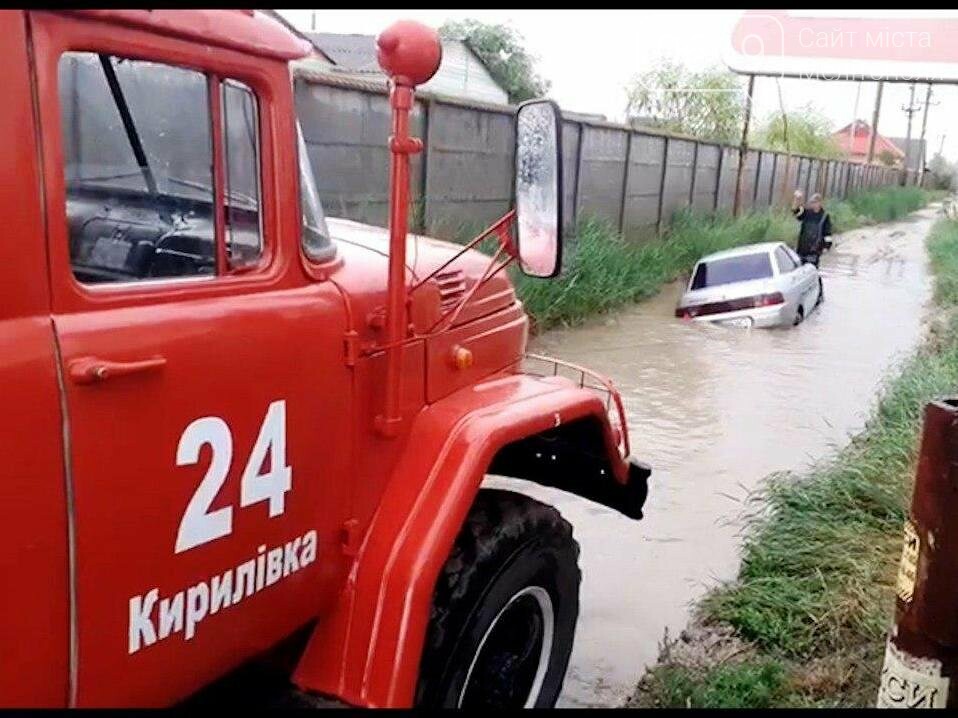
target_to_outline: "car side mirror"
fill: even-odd
[[[516,248],[520,267],[525,274],[535,277],[548,278],[559,274],[561,267],[563,221],[562,216],[561,113],[557,104],[551,100],[539,99],[522,103],[517,109],[516,122],[515,185],[517,233]]]

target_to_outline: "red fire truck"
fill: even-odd
[[[303,636],[289,664],[290,690],[361,706],[552,706],[558,697],[570,654],[578,609],[578,549],[569,525],[553,508],[517,493],[480,488],[490,472],[564,489],[640,519],[650,469],[631,457],[621,401],[610,383],[585,371],[527,371],[527,319],[504,270],[511,262],[544,279],[559,273],[562,229],[559,111],[548,101],[527,102],[517,110],[516,207],[465,248],[406,234],[409,158],[422,144],[407,133],[414,88],[435,73],[442,51],[432,30],[400,22],[378,37],[380,61],[391,78],[391,206],[389,231],[324,217],[295,113],[290,63],[309,49],[279,23],[254,11],[119,10],[0,11],[0,58],[5,69],[0,200],[9,227],[0,269],[0,386],[6,409],[0,420],[5,457],[0,564],[6,587],[0,599],[0,706],[160,706],[178,703],[247,662]],[[500,241],[491,258],[473,248],[488,236]]]

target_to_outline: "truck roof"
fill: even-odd
[[[313,48],[309,43],[293,34],[279,22],[263,13],[253,10],[146,10],[102,9],[98,10],[75,10],[65,11],[108,22],[147,29],[168,35],[266,57],[285,60],[297,59],[309,55]]]

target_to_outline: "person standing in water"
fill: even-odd
[[[798,241],[796,250],[804,263],[810,263],[818,267],[821,254],[824,250],[831,247],[831,241],[832,229],[829,215],[822,205],[822,197],[818,192],[811,196],[806,207],[804,200],[804,195],[800,190],[796,190],[793,196],[792,211],[797,221],[801,223]]]

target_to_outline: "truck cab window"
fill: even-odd
[[[61,57],[58,69],[66,187],[66,209],[72,266],[75,277],[84,284],[211,276],[217,273],[215,194],[213,188],[213,146],[208,77],[200,72],[158,63],[85,52],[67,52]],[[243,83],[230,79],[219,82],[224,172],[223,240],[229,270],[257,265],[263,253],[260,169],[259,110],[254,92]]]
[[[192,277],[215,274],[211,127],[206,76],[198,72],[156,63],[85,52],[72,52],[62,55],[58,69],[70,252],[74,275],[83,283],[125,282],[178,277]]]
[[[226,237],[227,255],[231,267],[246,267],[256,264],[262,255],[262,242],[260,218],[260,173],[258,116],[255,95],[247,86],[234,80],[227,80],[222,83],[223,131],[226,168]]]

